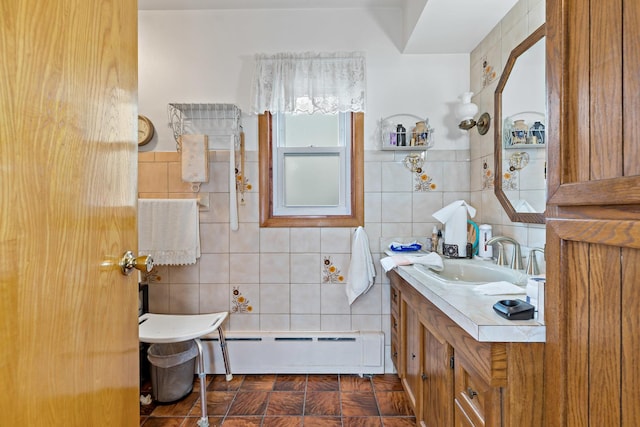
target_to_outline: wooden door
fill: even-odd
[[[137,93],[137,9],[135,0],[1,0],[0,9],[0,233],[0,426],[134,426],[139,424],[138,394],[137,275],[124,277],[116,264],[125,250],[137,250],[136,215],[137,146],[136,141]]]
[[[545,347],[545,402],[544,425],[565,426],[640,426],[640,406],[637,402],[637,385],[640,381],[640,206],[640,3],[636,0],[547,0],[547,39],[549,174],[549,198],[547,208],[547,272],[546,305],[547,341]]]

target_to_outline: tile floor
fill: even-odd
[[[226,383],[224,375],[207,376],[207,406],[210,426],[285,427],[301,426],[310,427],[394,427],[415,426],[415,421],[398,377],[394,374],[376,375],[372,377],[360,377],[356,375],[235,375],[232,381]],[[140,407],[140,425],[146,427],[196,427],[201,414],[199,380],[194,376],[194,390],[179,402],[168,404],[159,404],[155,402]],[[141,394],[151,394],[151,383],[145,382],[141,388]]]

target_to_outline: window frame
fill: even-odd
[[[258,128],[260,189],[259,193],[260,201],[260,227],[348,227],[364,225],[364,154],[363,150],[364,134],[364,113],[351,113],[350,144],[346,151],[350,154],[351,169],[349,182],[351,197],[350,204],[350,213],[345,214],[281,215],[274,214],[274,204],[273,199],[274,183],[273,169],[274,161],[273,153],[274,147],[274,132],[278,132],[272,113],[266,112],[258,116]]]

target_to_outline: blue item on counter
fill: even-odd
[[[395,242],[390,245],[390,249],[393,251],[398,252],[412,252],[420,250],[422,247],[422,245],[416,242],[409,244],[403,244],[395,243]]]

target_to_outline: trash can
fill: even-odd
[[[172,402],[181,399],[192,391],[195,371],[195,360],[198,354],[198,350],[195,341],[191,340],[190,341],[162,344],[152,344],[147,351],[147,357],[151,365],[151,372],[152,392],[155,399],[160,402]]]

